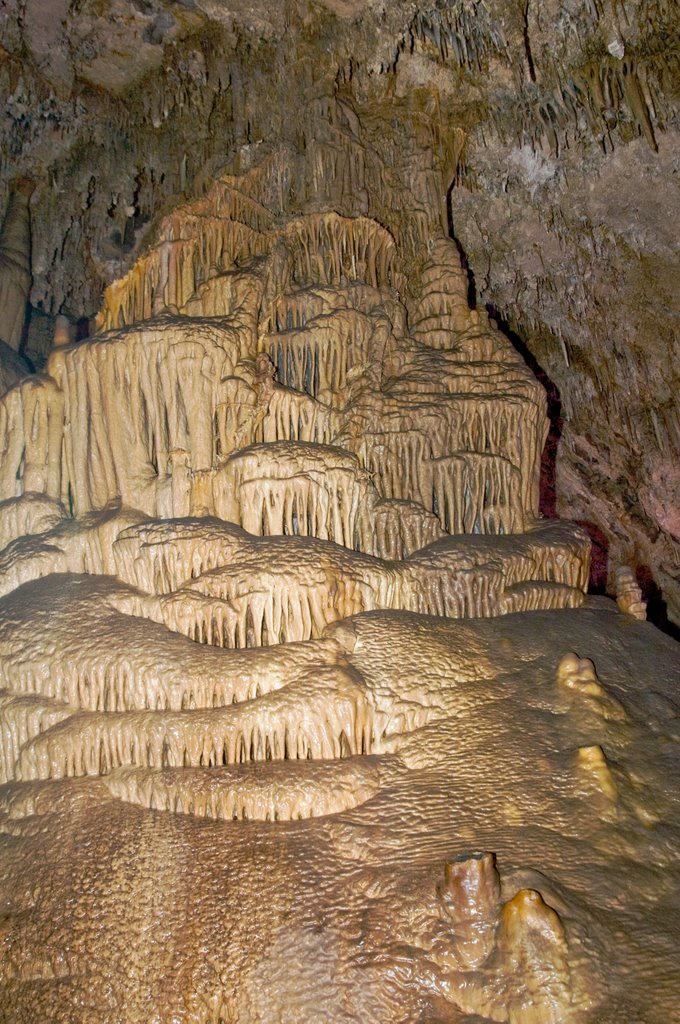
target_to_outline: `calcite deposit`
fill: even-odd
[[[490,5],[463,3],[416,11],[394,57],[394,14],[385,10],[384,65],[338,70],[305,64],[287,128],[259,138],[271,108],[266,74],[245,84],[236,60],[215,89],[211,132],[217,135],[228,93],[234,146],[197,170],[185,152],[179,172],[183,193],[142,229],[140,207],[163,188],[141,168],[130,204],[119,194],[106,211],[92,174],[76,232],[89,222],[89,209],[127,220],[108,266],[97,243],[85,257],[109,283],[85,337],[61,319],[38,374],[13,365],[0,396],[0,1021],[72,1024],[621,1024],[677,1020],[680,859],[678,646],[652,626],[634,565],[616,564],[612,599],[588,596],[591,547],[587,531],[566,519],[544,518],[551,409],[545,387],[476,296],[458,241],[451,190],[467,181],[466,128],[444,124],[450,88],[434,69],[452,59],[469,91],[468,69],[504,68],[509,45]],[[138,4],[135,16],[118,0],[104,45],[93,6],[83,3],[68,62],[59,58],[60,34],[73,14],[66,3],[58,29],[42,19],[40,3],[26,3],[21,26],[33,61],[64,103],[77,78],[117,95],[170,68],[169,47],[188,46],[178,101],[192,106],[222,57],[206,62],[199,44],[206,16],[242,38],[221,4]],[[659,128],[649,115],[651,81],[628,63],[624,75],[588,76],[587,103],[627,103],[653,151]],[[361,23],[362,6],[338,1],[294,22],[300,39]],[[30,246],[25,230],[13,265],[2,266],[13,342]],[[542,56],[529,45],[537,13],[525,4],[522,57],[534,85]],[[621,60],[617,13],[599,10],[612,60]],[[286,17],[255,3],[248,14],[264,37]],[[559,108],[543,118],[556,147],[567,130]],[[160,92],[150,117],[157,130],[168,119],[168,95]],[[37,289],[46,287],[40,236],[34,258]],[[586,103],[584,87],[562,93],[567,107]],[[132,39],[139,64],[133,74],[126,48]],[[398,84],[387,103],[384,76]],[[411,127],[394,145],[400,118]]]

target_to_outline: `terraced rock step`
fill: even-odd
[[[385,758],[370,756],[336,761],[270,763],[199,771],[192,769],[119,769],[106,776],[106,784],[112,795],[150,809],[225,820],[290,821],[333,814],[360,806],[378,793],[380,786],[380,768]]]

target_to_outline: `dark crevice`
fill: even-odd
[[[639,564],[636,569],[636,578],[644,599],[647,603],[647,620],[652,623],[663,632],[675,640],[680,642],[680,626],[669,619],[666,601],[663,597],[663,592],[654,579],[651,568],[645,564]]]
[[[556,459],[563,428],[561,400],[559,389],[539,363],[525,342],[510,326],[508,322],[493,305],[487,304],[486,309],[490,318],[522,357],[526,364],[545,389],[547,398],[547,414],[549,422],[549,430],[542,454],[541,467],[539,512],[547,518],[556,518]],[[477,293],[474,275],[463,246],[456,235],[452,211],[451,195],[456,183],[449,187],[447,194],[447,226],[449,236],[456,244],[468,281],[468,303],[472,309],[477,307]]]
[[[523,15],[523,37],[525,52],[530,79],[532,82],[536,82],[536,76],[534,63],[531,49],[528,24],[529,4],[529,0],[525,1]]]
[[[526,364],[545,389],[547,398],[547,414],[549,422],[549,429],[542,455],[541,468],[539,512],[547,518],[556,518],[556,460],[563,429],[561,398],[558,387],[541,366],[523,339],[518,335],[495,307],[489,304],[486,308],[489,316],[522,357]]]
[[[446,202],[448,235],[455,244],[458,250],[460,257],[462,266],[467,276],[468,282],[468,290],[467,299],[471,309],[475,309],[477,304],[477,294],[474,274],[470,265],[465,251],[459,239],[456,234],[453,219],[451,198],[453,190],[456,186],[455,181],[448,189]]]
[[[583,520],[576,520],[577,524],[588,533],[591,543],[591,557],[589,583],[589,593],[597,595],[605,595],[609,593],[607,585],[609,573],[609,541],[604,532],[594,522]]]

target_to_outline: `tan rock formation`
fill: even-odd
[[[646,620],[646,603],[643,599],[641,589],[638,585],[633,572],[627,565],[617,568],[616,575],[616,594],[618,607],[623,611],[642,621]]]
[[[357,124],[339,97],[322,107],[328,132],[305,147],[244,148],[235,167],[157,223],[140,258],[107,289],[94,337],[54,347],[44,374],[27,377],[0,398],[0,926],[0,1018],[91,1024],[251,1023],[414,1024],[418,1021],[599,1024],[669,1020],[677,1005],[673,902],[678,896],[675,846],[680,810],[668,782],[679,765],[673,677],[680,666],[675,645],[609,602],[587,599],[590,541],[578,526],[539,518],[541,457],[548,427],[545,392],[503,333],[468,302],[469,284],[455,243],[444,235],[434,172],[415,163],[409,193],[356,143]],[[502,48],[480,8],[476,15],[418,16],[409,60],[412,74],[421,47],[452,50],[462,67]]]

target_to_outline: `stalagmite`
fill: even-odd
[[[604,796],[613,801],[617,799],[617,788],[608,765],[604,752],[599,745],[579,747],[578,754],[578,765],[581,770],[586,773]]]
[[[210,482],[223,472],[223,462],[249,445],[291,442],[344,446],[372,476],[380,498],[420,503],[424,516],[435,514],[446,532],[520,533],[537,513],[540,456],[546,425],[544,395],[509,345],[467,302],[465,279],[454,243],[442,237],[427,241],[411,335],[399,290],[401,253],[393,237],[373,219],[309,213],[275,229],[262,200],[242,199],[232,180],[161,223],[157,241],[127,276],[108,288],[97,334],[83,343],[56,346],[49,361],[44,417],[50,422],[50,442],[25,471],[20,457],[7,470],[19,483],[1,482],[0,497],[33,490],[59,497],[77,516],[116,500],[155,516],[217,511],[210,498]],[[17,400],[5,399],[5,421],[0,420],[0,442],[8,449],[37,428],[18,422]]]
[[[54,348],[66,346],[72,343],[72,332],[70,322],[65,316],[60,315],[56,317],[55,328],[52,344]]]
[[[500,902],[500,881],[492,853],[479,854],[463,855],[445,865],[445,880],[439,891],[442,904],[452,921],[455,943],[455,954],[463,969],[470,970],[480,966],[494,949]]]
[[[563,925],[558,915],[543,899],[540,892],[524,888],[502,907],[499,944],[513,980],[508,995],[508,1020],[515,1024],[557,1024],[567,1018],[571,1001],[567,943]]]
[[[600,682],[595,671],[595,667],[590,659],[579,659],[577,654],[569,653],[563,657],[558,666],[557,673],[557,680],[559,685],[584,699],[589,707],[593,708],[606,719],[623,721],[627,718],[625,710],[618,700],[612,696]]]
[[[642,592],[635,578],[633,571],[627,566],[620,566],[616,572],[616,588],[617,604],[621,611],[642,621],[646,621],[646,603],[643,599]]]

